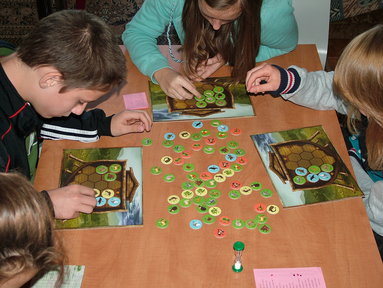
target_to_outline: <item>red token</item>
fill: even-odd
[[[236,136],[240,135],[242,131],[240,131],[242,130],[238,128],[235,128],[231,129],[231,134],[235,136]]]
[[[173,162],[175,165],[183,165],[184,163],[184,159],[180,157],[178,157],[174,159]]]
[[[200,178],[203,180],[208,180],[212,179],[213,176],[212,175],[210,172],[203,172],[200,174]]]
[[[191,157],[192,156],[192,152],[187,150],[183,150],[185,151],[181,152],[181,157],[186,159]]]
[[[236,162],[239,164],[245,165],[248,161],[249,160],[245,157],[241,156],[242,157],[237,157]]]
[[[205,139],[206,144],[209,145],[215,145],[216,143],[216,139],[212,137],[209,137]]]
[[[214,235],[218,238],[223,238],[225,237],[227,233],[225,229],[221,228],[218,228],[214,230]]]
[[[237,181],[234,181],[230,183],[230,187],[235,190],[239,190],[242,186],[242,183],[241,183]]]
[[[220,216],[219,222],[220,224],[225,226],[230,225],[232,221],[230,217],[226,216],[222,216],[221,218]]]
[[[230,167],[230,163],[227,161],[222,161],[219,163],[219,167],[222,169],[226,169]]]
[[[256,212],[261,213],[265,212],[266,210],[266,205],[262,203],[258,203],[256,204],[255,204],[254,208]]]
[[[195,151],[199,151],[200,150],[203,148],[201,144],[197,143],[193,143],[191,146],[191,149]]]

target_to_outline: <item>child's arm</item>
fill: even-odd
[[[152,125],[152,120],[148,113],[144,110],[123,110],[123,111],[113,116],[111,122],[111,134],[114,136],[120,136],[129,133],[141,132],[145,131],[150,132]]]

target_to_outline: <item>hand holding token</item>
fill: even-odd
[[[256,94],[261,92],[263,93],[269,91],[274,91],[278,90],[281,81],[281,77],[280,72],[277,68],[266,63],[264,63],[258,66],[247,72],[246,81],[246,88],[248,92]],[[268,82],[262,85],[261,81],[265,81]]]
[[[151,130],[152,120],[148,113],[144,110],[129,110],[127,109],[113,116],[111,122],[111,132],[113,136],[120,136],[129,133],[140,132],[147,131],[147,132]]]

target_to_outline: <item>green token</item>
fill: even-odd
[[[202,187],[201,188],[197,188],[195,191],[195,194],[199,196],[203,196],[207,195],[207,191],[208,192],[206,188]]]
[[[176,145],[173,147],[173,151],[177,153],[180,153],[185,150],[185,147],[182,145]]]
[[[226,100],[220,99],[221,100],[216,100],[215,104],[218,106],[225,106],[227,104]]]
[[[215,206],[217,203],[217,199],[215,198],[210,197],[205,200],[206,205],[208,205],[210,207]]]
[[[237,229],[241,229],[245,227],[245,222],[243,220],[239,219],[236,219],[232,221],[232,226]]]
[[[217,189],[213,189],[209,191],[209,196],[213,198],[219,198],[221,196],[221,192]]]
[[[204,215],[202,219],[202,221],[206,224],[213,224],[215,221],[215,217],[209,214],[205,215]]]
[[[205,99],[206,103],[209,103],[210,104],[215,102],[217,100],[215,98],[211,96],[207,96]]]
[[[199,204],[197,207],[197,211],[200,213],[207,213],[209,208],[206,204]]]
[[[255,218],[256,222],[260,224],[264,224],[266,223],[268,219],[266,215],[262,214],[258,214]]]
[[[215,188],[217,185],[217,181],[213,179],[212,179],[205,181],[205,186],[209,188]]]
[[[182,197],[188,199],[189,199],[193,198],[194,194],[194,192],[190,190],[184,190],[181,194]]]
[[[165,182],[173,182],[175,180],[175,176],[172,174],[165,174],[163,178]]]
[[[221,121],[219,120],[211,120],[210,124],[212,125],[210,126],[217,127],[220,125],[221,125]]]
[[[108,172],[108,167],[104,165],[99,165],[101,166],[96,167],[96,173],[100,174],[104,174]]]
[[[204,101],[198,101],[197,103],[196,101],[196,106],[199,108],[205,108],[207,105],[208,104]]]
[[[193,183],[189,182],[185,182],[181,184],[181,187],[185,190],[191,190],[189,189],[193,188]]]
[[[229,193],[229,196],[230,198],[235,200],[240,198],[241,194],[240,191],[235,190],[231,190]]]
[[[151,168],[150,171],[152,174],[157,175],[161,173],[162,172],[162,168],[159,166],[155,166]]]
[[[194,170],[195,168],[194,164],[189,163],[185,163],[183,166],[183,169],[188,172],[190,172]]]
[[[177,205],[170,205],[168,208],[168,212],[172,214],[176,214],[180,211],[180,207]]]
[[[243,167],[242,165],[237,163],[233,163],[231,166],[231,169],[236,172],[238,172],[242,171]]]
[[[234,154],[239,157],[240,156],[244,156],[245,154],[245,150],[240,148],[236,149],[235,149],[233,153]]]
[[[245,226],[249,229],[254,229],[256,228],[258,223],[253,219],[248,219],[250,220],[245,221]]]
[[[200,132],[201,136],[206,137],[210,136],[211,132],[210,130],[206,129],[202,129]]]
[[[308,168],[308,169],[310,173],[315,174],[319,174],[317,173],[321,172],[321,168],[320,168],[317,166],[313,165]]]
[[[198,205],[203,204],[204,204],[205,200],[204,197],[200,196],[195,196],[193,199],[193,203]]]
[[[108,173],[104,175],[104,179],[107,181],[112,181],[116,180],[117,176],[116,174],[112,173]]]
[[[200,187],[203,187],[205,183],[205,181],[201,179],[196,179],[194,182],[194,187],[198,187],[196,188]]]
[[[163,146],[168,148],[173,146],[174,144],[175,143],[171,140],[164,140],[163,142]]]
[[[224,146],[220,148],[219,147],[219,152],[222,154],[226,155],[226,154],[230,153],[230,149],[228,147]]]
[[[217,93],[222,93],[224,90],[224,88],[220,86],[215,86],[217,87],[214,87],[213,91]]]
[[[273,194],[272,190],[268,189],[262,189],[261,191],[261,195],[266,198],[270,198]]]
[[[156,221],[156,223],[157,227],[163,229],[169,226],[169,221],[166,219],[162,218]]]
[[[215,97],[217,100],[221,100],[225,99],[225,94],[221,93],[217,93],[216,95],[215,93]]]
[[[208,146],[204,147],[203,151],[207,154],[211,154],[215,152],[215,148],[211,146]]]
[[[205,95],[201,94],[201,97],[199,98],[196,96],[194,96],[194,99],[197,101],[201,101],[205,100]]]
[[[271,229],[270,225],[266,224],[263,224],[259,226],[258,229],[261,233],[266,234],[267,234],[271,232]]]
[[[227,145],[230,149],[234,149],[238,147],[239,145],[240,144],[236,141],[229,141]]]
[[[202,135],[199,133],[194,133],[191,135],[191,139],[194,141],[198,141],[202,139]]]
[[[293,182],[298,185],[302,185],[305,184],[306,180],[304,177],[300,176],[296,176],[293,178]]]
[[[143,139],[141,143],[142,143],[143,146],[149,146],[153,144],[153,143],[152,139],[148,138],[144,138],[146,139]]]
[[[322,171],[326,172],[330,172],[333,171],[334,168],[333,167],[331,164],[325,164],[321,165],[321,167]]]
[[[194,180],[198,179],[199,175],[198,174],[194,172],[191,172],[187,174],[187,176],[188,180],[192,181],[196,181]]]
[[[214,96],[215,93],[211,90],[205,90],[203,94],[206,96]]]
[[[121,165],[117,164],[112,164],[111,166],[110,164],[109,171],[115,173],[116,173],[120,172],[122,168]]]
[[[222,139],[226,139],[228,135],[228,133],[227,132],[223,132],[219,131],[218,133],[217,131],[217,138]]]
[[[259,182],[252,182],[250,185],[250,186],[253,190],[257,191],[262,189],[262,184]]]
[[[184,198],[180,200],[179,205],[184,208],[190,207],[192,203],[191,199],[188,199]]]

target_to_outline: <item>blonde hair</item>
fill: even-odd
[[[375,170],[381,170],[383,167],[383,25],[380,24],[353,39],[343,52],[335,69],[334,76],[334,90],[336,94],[343,98],[348,102],[349,108],[347,118],[347,124],[349,131],[353,134],[358,134],[359,130],[356,124],[356,120],[360,120],[361,116],[361,112],[367,117],[369,122],[367,127],[366,134],[367,160],[370,167]]]
[[[20,273],[30,270],[40,270],[50,265],[58,265],[60,269],[59,283],[62,283],[64,269],[64,252],[62,238],[55,234],[54,229],[54,219],[43,196],[35,190],[30,182],[23,175],[16,173],[0,173],[0,285]]]

